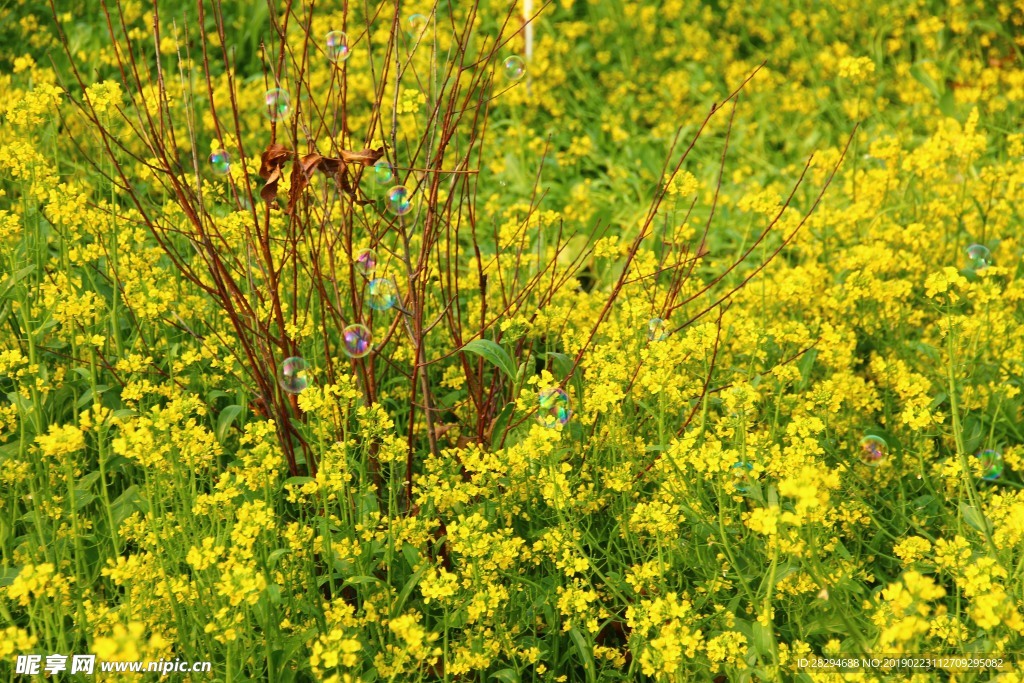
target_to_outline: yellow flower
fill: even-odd
[[[959,300],[956,290],[966,287],[968,283],[966,279],[960,275],[956,268],[947,266],[940,271],[930,274],[925,281],[925,293],[928,298],[937,298],[937,295],[948,292],[951,302],[955,302]]]
[[[839,61],[838,71],[839,77],[850,81],[853,83],[863,83],[870,74],[874,73],[875,69],[875,63],[871,58],[865,57],[844,57]]]
[[[48,433],[37,437],[36,442],[45,457],[59,458],[84,449],[86,445],[84,435],[81,429],[75,425],[67,425],[59,426],[51,423]]]
[[[894,546],[894,553],[901,559],[904,566],[908,566],[919,560],[928,554],[932,547],[931,543],[926,539],[918,536],[912,536],[901,541]]]

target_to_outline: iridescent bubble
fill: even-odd
[[[212,153],[209,158],[209,162],[214,173],[218,175],[226,175],[230,170],[230,157],[227,151],[223,150],[217,150]]]
[[[360,358],[366,356],[370,351],[372,347],[372,335],[370,331],[366,326],[359,324],[353,324],[344,328],[342,332],[343,340],[343,348],[345,353],[352,358]]]
[[[388,184],[393,180],[395,174],[392,166],[387,160],[381,159],[374,164],[374,179],[376,183],[381,185]]]
[[[662,341],[666,339],[668,335],[668,327],[666,322],[657,316],[649,321],[647,331],[647,337],[649,341]]]
[[[1004,462],[1002,454],[999,450],[991,449],[987,449],[977,453],[976,457],[980,460],[982,468],[982,479],[989,481],[993,481],[997,479],[1002,475],[1004,468]]]
[[[872,466],[877,466],[887,457],[888,445],[884,439],[876,435],[866,435],[860,442],[860,458],[862,463]]]
[[[410,212],[412,208],[411,193],[408,188],[402,185],[397,185],[388,191],[386,197],[387,208],[392,213],[399,216],[404,215]]]
[[[389,278],[379,278],[371,281],[368,286],[365,302],[371,309],[381,311],[389,309],[396,305],[398,298],[398,292],[397,287],[393,280]]]
[[[281,387],[285,392],[292,394],[298,394],[307,388],[309,384],[308,366],[305,360],[300,357],[289,357],[283,361],[278,369],[278,380]]]
[[[342,62],[348,59],[350,55],[350,50],[347,36],[344,32],[335,30],[327,33],[325,40],[326,50],[328,59],[333,62]]]
[[[546,427],[553,428],[560,424],[563,425],[567,423],[571,415],[568,396],[565,391],[559,388],[552,388],[539,392],[539,405],[538,420]]]
[[[428,21],[427,17],[425,15],[416,13],[410,16],[408,20],[409,32],[414,38],[419,38],[427,27]]]
[[[982,270],[991,264],[991,252],[986,246],[979,244],[972,244],[967,249],[967,254],[971,269],[977,271]]]
[[[746,494],[749,492],[752,481],[752,477],[750,473],[753,469],[752,463],[738,462],[733,465],[733,475],[736,486],[737,493]]]
[[[377,264],[377,254],[372,250],[368,249],[364,249],[357,255],[354,261],[357,269],[364,274],[370,274],[374,272]]]
[[[513,55],[505,59],[503,63],[505,77],[510,80],[519,80],[525,74],[526,68],[524,60],[521,57]]]
[[[274,88],[266,92],[264,102],[264,110],[265,114],[270,120],[275,121],[286,119],[290,113],[290,96],[286,90],[279,88]]]

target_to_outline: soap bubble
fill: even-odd
[[[398,297],[398,292],[397,287],[393,280],[389,278],[379,278],[371,281],[368,286],[365,302],[371,309],[379,311],[390,309],[397,303]]]
[[[381,159],[374,164],[374,179],[376,183],[381,185],[388,184],[393,180],[395,174],[392,166],[387,160]]]
[[[286,90],[279,88],[273,88],[266,92],[264,100],[264,108],[265,114],[270,120],[275,121],[286,119],[290,113],[290,96]]]
[[[649,321],[647,329],[647,337],[649,341],[662,341],[666,339],[668,335],[668,330],[667,323],[661,318],[655,317]]]
[[[226,175],[230,170],[230,157],[227,151],[223,150],[217,150],[212,153],[208,159],[214,173],[218,175]]]
[[[278,369],[278,380],[281,387],[285,392],[292,394],[296,394],[300,393],[308,387],[309,383],[308,366],[305,360],[300,357],[289,357],[283,361]]]
[[[357,255],[354,261],[357,269],[360,272],[367,275],[373,273],[377,265],[377,254],[372,250],[368,249],[364,249]]]
[[[327,33],[325,40],[327,56],[330,61],[335,62],[342,62],[348,59],[350,52],[347,35],[341,31],[334,30]]]
[[[366,356],[370,351],[372,347],[372,335],[370,331],[366,326],[359,324],[353,324],[344,328],[342,332],[344,352],[352,358],[360,358]]]
[[[750,473],[753,469],[752,464],[747,462],[738,462],[733,465],[732,472],[738,493],[745,494],[749,492],[752,481],[752,477]]]
[[[872,466],[877,466],[886,458],[887,454],[888,446],[885,440],[876,435],[866,435],[860,442],[860,458],[863,463]]]
[[[1002,454],[999,450],[991,449],[986,449],[976,454],[976,457],[980,460],[982,468],[982,479],[989,481],[993,481],[1000,478],[1004,469],[1004,462]]]
[[[541,391],[539,395],[539,407],[538,418],[543,425],[550,428],[567,423],[571,415],[568,396],[565,391],[559,388],[554,388]]]
[[[972,270],[979,271],[984,269],[991,265],[991,252],[986,246],[979,244],[972,244],[967,249],[967,255],[969,260],[970,266]]]
[[[389,190],[386,197],[387,208],[392,213],[399,216],[404,215],[410,212],[412,208],[411,193],[408,188],[402,185],[398,185]]]
[[[503,61],[504,72],[507,79],[512,80],[518,80],[522,78],[525,73],[526,69],[524,60],[518,56],[511,56]]]
[[[425,15],[417,13],[410,16],[408,20],[409,32],[413,38],[419,38],[425,30],[429,21]]]

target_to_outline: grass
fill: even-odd
[[[0,213],[0,630],[0,677],[14,679],[17,654],[95,654],[99,661],[211,661],[212,673],[172,673],[176,680],[363,681],[834,680],[840,673],[810,668],[815,658],[947,656],[923,680],[1015,680],[1024,629],[1020,265],[1022,180],[1020,10],[981,3],[856,4],[840,12],[788,3],[673,2],[556,2],[541,8],[523,79],[508,78],[503,60],[524,53],[521,8],[491,2],[451,4],[159,6],[93,4],[72,16],[23,2],[0,6],[6,49],[0,56]],[[265,116],[264,91],[277,85],[290,93],[289,112],[274,122]],[[350,57],[327,60],[323,38],[330,29],[348,32]],[[907,666],[862,668],[863,679],[919,680]],[[304,358],[308,371],[286,387],[279,377],[288,357]],[[399,292],[394,305],[367,295],[389,278]],[[386,196],[400,182],[412,192],[407,214]],[[352,324],[373,336],[368,349],[353,346]],[[217,150],[231,157],[226,175],[208,163]],[[375,180],[377,162],[391,164],[395,179]],[[362,270],[357,256],[372,248],[378,265]],[[416,12],[431,17],[420,34],[408,22]]]

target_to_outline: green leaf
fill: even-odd
[[[952,90],[946,90],[939,99],[938,107],[943,114],[948,117],[954,117],[957,110],[955,96]]]
[[[15,272],[7,278],[5,280],[2,286],[0,286],[0,296],[6,296],[7,292],[18,282],[31,272],[35,270],[35,264],[21,269]]]
[[[935,95],[937,98],[941,96],[941,90],[938,84],[924,68],[922,63],[914,64],[910,69],[911,75]]]
[[[980,532],[985,533],[988,524],[983,514],[974,507],[963,502],[960,502],[959,507],[961,513],[968,524],[976,530]]]
[[[12,567],[0,568],[0,588],[10,585],[18,575],[22,569],[21,565]]]
[[[83,475],[77,482],[75,488],[77,492],[86,492],[90,491],[94,483],[100,478],[101,474],[98,470]]]
[[[268,569],[273,570],[280,558],[292,550],[285,548],[275,550],[268,555],[267,564]]]
[[[14,441],[0,446],[0,463],[1,463],[8,459],[17,457],[20,451],[20,444],[18,441]]]
[[[492,446],[497,447],[500,442],[501,437],[505,430],[514,411],[515,407],[515,403],[507,403],[498,414],[495,420],[493,428],[491,431]]]
[[[825,615],[808,622],[806,626],[808,633],[817,635],[823,634],[848,635],[848,629],[844,621],[839,616]]]
[[[801,386],[805,386],[810,380],[812,371],[818,355],[817,349],[809,349],[803,356],[799,362],[798,367],[801,377]]]
[[[219,398],[229,396],[231,395],[229,393],[222,390],[212,390],[206,394],[205,399],[207,403],[211,404]]]
[[[514,381],[516,376],[516,366],[508,352],[495,342],[485,339],[478,339],[470,342],[462,347],[462,351],[473,353],[482,357],[489,362],[499,368],[508,376],[510,380]]]
[[[91,403],[94,399],[94,395],[101,395],[110,388],[108,385],[97,385],[94,387],[89,387],[76,402],[76,408],[81,408],[87,404]]]
[[[585,670],[588,683],[592,683],[596,682],[596,666],[593,657],[593,652],[580,631],[576,628],[572,628],[569,633],[575,646]]]
[[[419,553],[416,547],[406,542],[402,547],[402,553],[409,566],[410,570],[414,570],[419,563],[420,559]]]
[[[754,650],[763,657],[767,659],[772,657],[774,650],[772,633],[770,627],[766,627],[758,621],[754,621],[751,625],[752,645]]]
[[[137,485],[133,484],[124,490],[120,496],[111,503],[111,510],[115,526],[119,527],[124,520],[136,511],[142,511],[148,507],[141,498]]]
[[[222,410],[219,415],[217,420],[216,435],[217,441],[223,444],[228,431],[235,420],[243,411],[242,405],[229,405]]]
[[[491,674],[490,677],[496,679],[502,683],[520,683],[521,680],[519,675],[514,669],[506,668]]]
[[[428,568],[425,565],[408,579],[402,589],[392,609],[392,616],[396,616],[400,614],[406,602],[414,589],[418,584]]]
[[[80,493],[76,495],[75,505],[76,511],[80,510],[95,500],[97,496],[88,492]]]
[[[301,632],[297,633],[284,641],[281,647],[274,650],[271,654],[271,665],[278,669],[276,680],[280,683],[295,679],[296,675],[295,670],[290,667],[295,660],[295,654],[307,644],[317,633],[316,628],[311,628]]]

